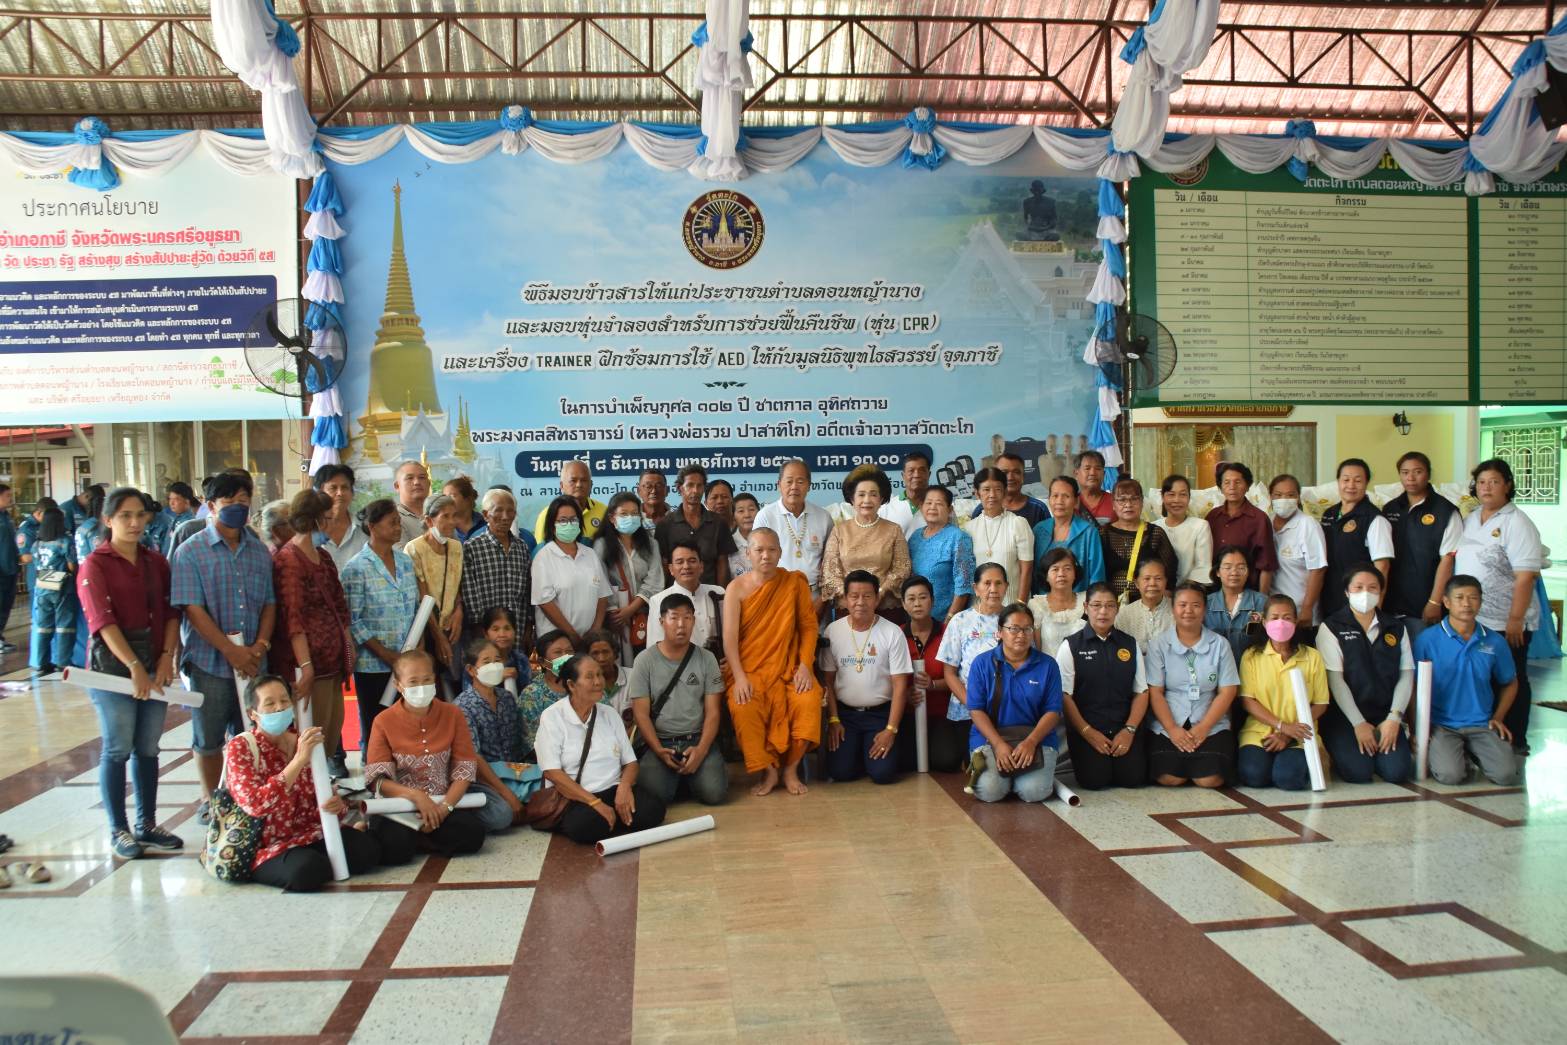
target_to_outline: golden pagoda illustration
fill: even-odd
[[[365,412],[359,416],[362,455],[375,463],[396,461],[405,456],[407,422],[416,419],[423,434],[450,432],[436,389],[433,358],[416,310],[404,244],[400,183],[394,183],[393,230],[384,308],[370,356],[370,378]],[[472,461],[473,449],[465,424],[459,434]]]

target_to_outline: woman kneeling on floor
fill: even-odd
[[[233,798],[246,813],[264,820],[260,845],[253,864],[252,880],[294,892],[317,892],[333,875],[323,839],[321,811],[342,817],[349,807],[336,795],[318,807],[310,762],[311,751],[324,742],[323,727],[314,726],[299,733],[296,728],[290,689],[280,676],[266,674],[256,679],[244,696],[253,728],[230,739],[224,750],[224,781]],[[381,842],[362,830],[343,830],[342,839],[350,875],[364,874],[384,863]]]
[[[392,670],[400,698],[375,719],[366,752],[365,787],[383,798],[405,798],[414,802],[417,829],[383,815],[372,821],[389,862],[403,862],[419,850],[447,856],[477,852],[483,845],[486,830],[478,815],[471,810],[455,808],[475,778],[477,757],[463,714],[453,704],[435,701],[436,677],[434,660],[426,651],[415,649],[398,654]]]
[[[540,718],[535,747],[539,766],[549,786],[557,788],[570,804],[560,822],[560,830],[575,842],[592,845],[614,834],[645,830],[663,823],[666,807],[658,797],[637,785],[638,761],[619,715],[607,706],[598,706],[605,688],[600,666],[588,655],[579,654],[564,662],[557,670],[558,679],[566,686],[567,696],[548,707]]]
[[[1268,598],[1264,612],[1264,631],[1243,654],[1240,666],[1240,694],[1248,716],[1240,734],[1236,770],[1241,784],[1248,787],[1274,787],[1284,790],[1305,790],[1311,786],[1304,743],[1315,743],[1322,750],[1315,723],[1327,709],[1330,695],[1322,659],[1315,649],[1301,644],[1296,631],[1299,610],[1291,596],[1275,594]],[[1312,711],[1311,722],[1299,721],[1290,671],[1301,671]]]
[[[1032,611],[1021,602],[1006,606],[999,615],[1000,646],[976,656],[968,678],[967,705],[973,721],[971,736],[971,770],[977,773],[973,786],[974,797],[986,802],[998,802],[1012,792],[1026,802],[1043,802],[1053,794],[1058,742],[1056,732],[1062,718],[1063,698],[1060,673],[1056,661],[1033,647],[1035,623]]]

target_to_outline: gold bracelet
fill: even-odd
[[[595,794],[587,805],[591,808],[602,805],[602,802]]]
[[[896,735],[899,729],[890,723],[884,728],[888,731],[892,732]]]
[[[838,716],[833,716],[829,718],[829,724],[841,724],[841,720]]]

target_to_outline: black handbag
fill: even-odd
[[[690,644],[670,680],[653,702],[650,713],[650,721],[654,724],[655,732],[658,718],[685,670],[696,649],[695,644]],[[633,752],[639,759],[645,753],[649,746],[645,739],[640,736],[637,728],[633,727],[629,738],[632,742]]]
[[[131,678],[131,671],[113,652],[103,640],[100,632],[93,632],[90,638],[87,659],[90,670],[125,678]],[[153,646],[153,631],[151,627],[137,629],[127,628],[121,625],[121,631],[136,658],[150,675],[156,669],[156,659]],[[145,555],[138,553],[138,566],[146,598],[149,621],[155,619],[156,594],[152,589]]]
[[[992,723],[1001,737],[1009,745],[1014,747],[1030,735],[1035,727],[1026,725],[1004,727],[999,724],[999,720],[1002,703],[1002,670],[1005,662],[1001,656],[996,657],[995,680],[992,700],[988,710]],[[997,765],[993,767],[1001,776],[1009,778],[1017,774],[1032,769],[1039,760],[1039,752],[1036,746],[1030,765],[1018,768],[1004,769]]]

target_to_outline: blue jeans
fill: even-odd
[[[1408,737],[1400,730],[1395,749],[1391,752],[1368,755],[1361,752],[1356,741],[1354,729],[1343,715],[1333,708],[1321,718],[1321,734],[1338,776],[1347,783],[1366,784],[1372,782],[1374,773],[1388,783],[1399,784],[1409,780],[1413,773],[1413,757]]]
[[[92,688],[89,693],[98,717],[102,741],[99,774],[101,799],[109,818],[111,831],[128,830],[125,798],[126,764],[132,755],[131,773],[135,788],[138,831],[156,825],[156,799],[159,765],[159,747],[168,705],[164,701],[134,699],[130,696]]]
[[[465,794],[478,794],[484,796],[486,803],[483,807],[473,810],[486,833],[498,833],[511,827],[513,823],[513,814],[511,808],[500,793],[480,783],[474,782],[468,788]]]
[[[32,602],[32,627],[29,666],[36,669],[46,666],[62,667],[68,664],[75,639],[78,608],[75,593],[67,580],[67,587],[57,592],[35,587]]]
[[[1058,753],[1056,749],[1043,744],[1037,749],[1036,766],[1026,771],[1006,778],[994,768],[994,752],[988,744],[976,749],[984,753],[986,766],[974,784],[974,796],[983,802],[997,802],[1014,792],[1024,802],[1043,802],[1054,794],[1055,769]]]
[[[186,667],[193,689],[203,694],[202,706],[191,709],[192,749],[197,755],[216,755],[222,752],[227,740],[246,730],[246,720],[240,709],[235,679],[232,675],[225,677],[209,674],[188,661]]]
[[[851,781],[867,774],[876,784],[890,784],[897,779],[897,743],[882,758],[873,758],[870,752],[877,734],[887,727],[891,703],[870,709],[863,709],[839,703],[838,711],[845,734],[837,749],[826,751],[826,773],[829,779],[836,781]]]
[[[1278,752],[1268,752],[1261,745],[1249,744],[1239,747],[1237,754],[1237,777],[1242,786],[1256,788],[1274,787],[1283,790],[1307,790],[1310,786],[1310,775],[1303,748],[1291,747]]]

